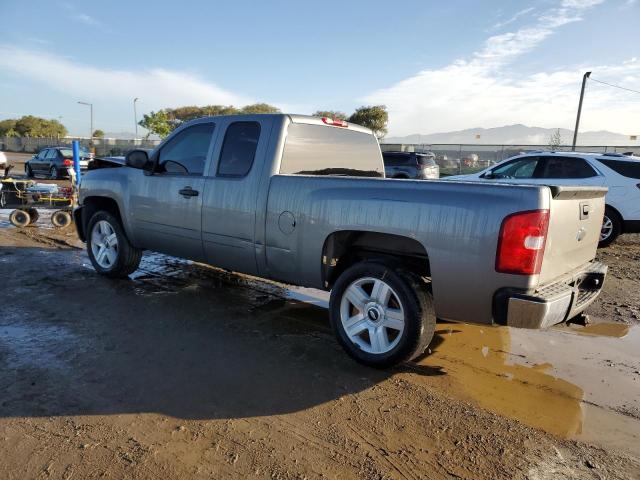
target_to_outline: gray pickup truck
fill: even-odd
[[[143,250],[152,250],[290,284],[330,290],[330,320],[338,341],[353,358],[370,366],[387,367],[423,354],[434,334],[436,318],[454,321],[540,328],[567,320],[584,310],[600,294],[607,268],[594,260],[603,216],[605,189],[601,187],[509,185],[384,179],[384,165],[377,140],[370,130],[338,120],[281,114],[201,118],[182,125],[151,152],[136,149],[127,155],[123,167],[93,169],[83,177],[78,208],[74,212],[77,229],[96,272],[109,277],[124,277],[137,269]]]

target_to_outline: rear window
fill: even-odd
[[[64,158],[69,158],[73,157],[73,150],[69,148],[62,148],[61,147],[60,152]],[[83,157],[89,156],[89,151],[85,148],[80,148],[79,151],[80,156]]]
[[[429,156],[423,156],[419,155],[417,156],[418,164],[420,165],[427,166],[431,167],[436,165],[436,163],[433,157]]]
[[[383,164],[378,143],[373,135],[346,129],[320,125],[300,124],[293,123],[289,126],[280,169],[280,174],[325,175],[383,177]]]
[[[613,160],[605,159],[599,159],[597,160],[617,173],[623,176],[630,178],[636,179],[640,179],[640,162],[628,161]]]

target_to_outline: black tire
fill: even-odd
[[[27,210],[30,216],[30,224],[35,224],[39,218],[39,214],[37,209],[35,208],[29,208]]]
[[[364,261],[351,266],[340,275],[331,292],[330,303],[330,319],[335,336],[340,344],[350,356],[360,363],[376,368],[388,368],[413,359],[423,354],[433,337],[436,324],[436,319],[432,296],[426,283],[419,277],[405,270],[373,261]],[[393,291],[404,312],[404,329],[398,336],[397,343],[390,350],[383,353],[370,353],[350,339],[345,330],[341,317],[342,300],[348,288],[353,284],[368,278],[383,280]],[[394,345],[395,339],[389,343]]]
[[[601,236],[598,246],[600,248],[606,247],[615,241],[618,236],[622,233],[622,220],[619,214],[615,210],[608,206],[606,206],[603,221],[603,229],[601,235],[604,233],[604,227],[609,220],[612,227],[608,230],[609,234],[604,240]]]
[[[87,252],[90,259],[95,270],[100,274],[110,278],[125,278],[130,274],[137,270],[141,260],[142,254],[141,250],[131,245],[118,219],[113,215],[106,211],[97,211],[91,218],[88,223],[86,231],[87,241]],[[95,225],[101,221],[106,221],[116,235],[117,243],[117,256],[115,262],[110,266],[105,268],[98,263],[94,255],[92,245],[93,233]]]
[[[71,224],[73,220],[70,212],[63,210],[59,210],[54,212],[51,216],[51,223],[57,228],[63,228],[67,227]]]
[[[60,177],[60,175],[58,169],[54,166],[52,166],[49,171],[50,180],[51,179],[59,179]]]
[[[27,210],[22,210],[19,209],[12,211],[9,217],[10,223],[16,227],[21,228],[25,227],[29,225],[31,221],[31,216]]]
[[[29,178],[33,178],[34,176],[34,174],[30,165],[28,164],[26,164],[25,169],[26,176]]]

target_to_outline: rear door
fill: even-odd
[[[203,175],[210,155],[215,124],[209,121],[204,121],[185,128],[177,132],[166,141],[154,155],[155,166],[153,174],[140,171],[140,176],[130,183],[130,217],[134,226],[136,240],[143,248],[181,257],[202,261],[204,257],[201,234],[201,210],[204,187]]]
[[[213,154],[213,161],[209,169],[204,190],[202,217],[202,235],[204,252],[207,263],[239,272],[253,274],[257,273],[256,250],[255,238],[257,199],[261,181],[268,181],[268,176],[262,171],[265,161],[273,121],[272,117],[257,116],[239,121],[227,117],[220,126],[219,140]]]

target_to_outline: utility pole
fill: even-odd
[[[79,101],[76,103],[80,104],[85,105],[90,107],[90,141],[92,144],[94,130],[93,129],[93,104],[87,102]]]
[[[140,99],[136,97],[133,101],[134,116],[135,132],[135,140],[139,139],[138,138],[138,124],[137,119],[136,102]]]
[[[576,147],[578,133],[580,120],[583,101],[585,91],[586,81],[590,76],[592,72],[586,72],[583,77],[581,90],[578,108],[576,122],[573,139],[572,147],[572,151],[575,151]]]

